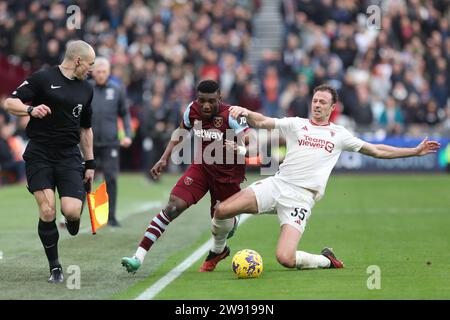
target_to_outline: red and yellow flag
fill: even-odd
[[[109,206],[108,199],[108,195],[106,189],[106,182],[102,182],[94,193],[90,192],[87,193],[88,205],[91,223],[92,230],[92,234],[96,234],[96,230],[108,223]]]

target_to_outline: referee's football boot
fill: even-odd
[[[61,266],[57,266],[59,267],[55,267],[50,270],[50,277],[48,280],[49,283],[63,283],[64,281],[63,271]]]
[[[65,219],[65,225],[70,235],[74,236],[78,234],[80,225],[80,219],[74,221],[68,220],[66,217]]]
[[[321,254],[330,260],[330,267],[328,268],[342,268],[344,267],[344,263],[336,258],[335,254],[333,253],[332,248],[327,248],[326,246],[321,252]]]
[[[134,257],[123,257],[121,261],[122,267],[123,265],[126,269],[128,273],[133,273],[134,275],[141,265],[141,263],[139,259],[133,256]]]
[[[199,272],[209,272],[214,271],[215,268],[218,263],[230,255],[230,249],[227,245],[222,252],[218,254],[212,251],[209,251],[209,253],[201,267],[200,266]]]

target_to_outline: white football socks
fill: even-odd
[[[139,246],[137,249],[137,250],[134,256],[139,260],[142,265],[143,263],[143,262],[148,251],[143,248]]]
[[[311,254],[303,251],[296,251],[296,268],[299,269],[306,269],[323,268],[327,268],[331,265],[329,264],[331,263],[329,259],[322,255]]]
[[[211,228],[213,239],[213,246],[211,250],[216,253],[221,253],[224,249],[226,245],[227,236],[229,232],[233,229],[234,223],[234,218],[227,219],[221,220],[214,218],[213,217],[212,222],[212,228]]]

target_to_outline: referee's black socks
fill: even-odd
[[[46,255],[49,262],[50,269],[61,266],[58,259],[58,246],[57,248],[58,243],[59,235],[55,220],[50,222],[46,222],[40,219],[39,220],[38,229],[38,233],[45,250]]]

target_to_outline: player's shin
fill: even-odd
[[[214,218],[213,217],[212,222],[212,229],[211,229],[214,242],[213,243],[212,251],[216,253],[221,253],[224,249],[226,245],[226,242],[228,234],[234,227],[234,218],[227,219],[221,220]]]
[[[58,250],[57,246],[59,238],[59,235],[55,220],[48,222],[39,219],[38,228],[38,233],[45,250],[46,255],[49,262],[50,269],[60,266],[58,258]]]
[[[151,247],[161,236],[171,221],[172,221],[166,213],[162,209],[159,214],[154,217],[150,223],[138,248],[135,254],[135,256],[142,264],[144,260],[145,256]]]
[[[321,255],[311,254],[306,252],[300,251],[296,251],[296,268],[299,269],[307,269],[322,268],[326,268],[330,267],[330,260],[325,257],[326,256]]]

